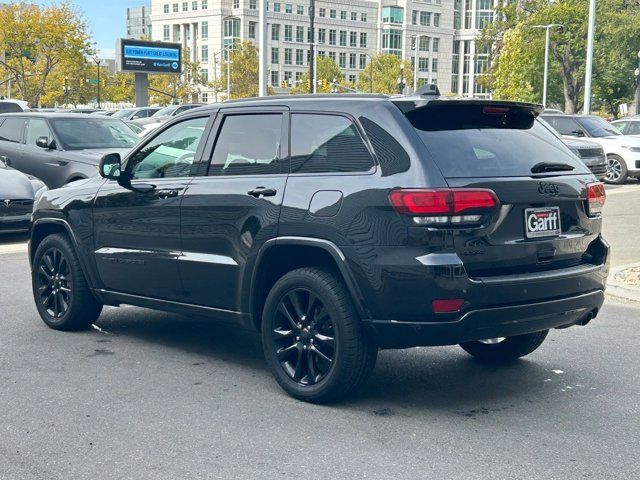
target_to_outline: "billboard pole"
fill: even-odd
[[[148,74],[144,73],[135,72],[135,89],[136,107],[148,107],[148,89],[149,87]]]

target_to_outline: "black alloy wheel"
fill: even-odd
[[[278,361],[283,369],[292,380],[302,385],[312,385],[318,383],[331,371],[336,355],[336,334],[331,317],[321,300],[312,292],[303,288],[298,288],[289,292],[279,301],[275,326],[272,330],[272,338],[277,348],[276,353]]]
[[[292,397],[314,403],[325,403],[344,399],[363,385],[374,367],[377,355],[377,347],[366,334],[344,283],[338,273],[327,268],[303,267],[284,274],[272,287],[266,299],[261,322],[263,348],[266,360],[278,384]]]
[[[102,309],[102,305],[96,298],[87,282],[80,264],[77,252],[67,237],[61,234],[53,234],[44,238],[36,248],[32,263],[32,284],[33,296],[36,306],[41,318],[49,327],[57,330],[72,331],[87,328],[98,319]]]
[[[57,248],[49,248],[42,256],[37,269],[37,290],[41,304],[49,315],[56,319],[61,318],[68,310],[71,303],[73,294],[72,287],[72,276],[69,263],[63,253]]]

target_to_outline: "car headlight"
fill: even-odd
[[[639,153],[640,153],[640,147],[624,146],[623,144],[623,148],[627,149],[632,152]]]

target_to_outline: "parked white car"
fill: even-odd
[[[613,121],[612,120],[611,125],[615,126],[623,135],[627,135],[636,136],[640,137],[640,117],[630,117],[622,119]]]
[[[601,145],[607,157],[607,173],[605,177],[606,182],[616,184],[623,184],[629,177],[640,178],[640,137],[623,135],[616,127],[597,116],[585,115],[549,115],[543,114],[542,118],[565,138],[586,138]]]

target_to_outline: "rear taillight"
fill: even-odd
[[[487,189],[458,189],[441,188],[437,189],[396,189],[391,191],[389,195],[390,202],[396,211],[405,215],[412,216],[415,223],[422,225],[454,225],[463,226],[476,225],[482,223],[486,217],[499,207],[499,202],[494,192]]]
[[[604,184],[600,182],[596,183],[592,183],[587,185],[587,212],[589,216],[596,216],[601,214],[603,207],[605,203],[606,195]]]

